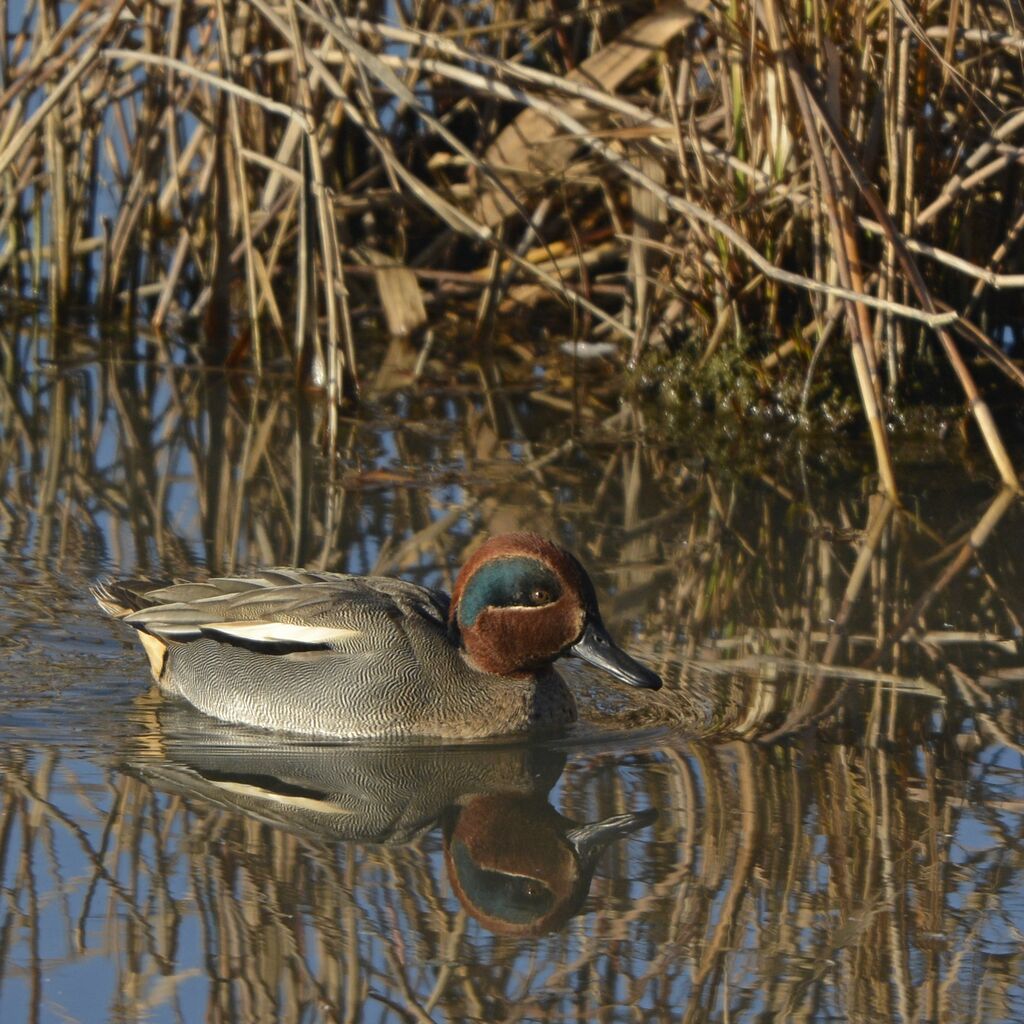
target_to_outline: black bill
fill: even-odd
[[[601,622],[592,620],[587,623],[581,639],[569,649],[569,653],[603,669],[622,682],[635,687],[656,690],[661,689],[662,681],[659,675],[637,661],[616,645]]]

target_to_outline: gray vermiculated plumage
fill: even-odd
[[[106,581],[94,591],[105,610],[168,646],[158,681],[161,687],[217,718],[271,729],[356,738],[423,735],[472,738],[574,721],[575,705],[561,678],[550,668],[535,679],[509,679],[472,669],[447,638],[448,597],[441,592],[396,579],[284,569],[268,571],[251,578],[230,578],[172,585]]]

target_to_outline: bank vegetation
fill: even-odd
[[[214,365],[287,367],[300,381],[324,384],[332,409],[357,400],[370,368],[363,348],[378,329],[407,338],[422,358],[457,344],[463,361],[509,334],[539,360],[566,347],[577,362],[608,358],[645,385],[716,408],[766,404],[792,419],[855,400],[870,429],[883,490],[896,494],[888,430],[904,410],[942,395],[970,412],[1004,483],[1018,480],[996,420],[1021,383],[1024,192],[1020,187],[1024,140],[1024,38],[1009,0],[942,5],[747,2],[591,3],[348,3],[337,0],[86,0],[73,6],[30,0],[22,8],[2,5],[8,29],[0,53],[0,285],[7,296],[44,297],[58,320],[80,310],[192,340],[198,358]]]

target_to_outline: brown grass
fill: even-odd
[[[1024,376],[1001,349],[1006,330],[1020,338],[1019,291],[1024,285],[1020,31],[1005,0],[942,6],[918,18],[907,5],[713,5],[704,0],[648,6],[623,3],[549,11],[496,2],[478,7],[423,2],[400,8],[398,23],[362,4],[358,20],[323,0],[107,3],[85,0],[62,22],[56,0],[33,0],[6,41],[0,93],[1,275],[14,293],[46,292],[56,317],[77,304],[203,336],[203,357],[214,363],[287,359],[299,378],[324,381],[336,437],[338,404],[360,388],[357,338],[374,318],[392,331],[416,332],[429,316],[460,315],[486,336],[497,318],[557,325],[556,334],[613,341],[627,364],[659,365],[680,358],[699,371],[718,360],[771,386],[788,375],[804,378],[806,400],[841,335],[849,349],[854,387],[867,417],[884,492],[896,496],[885,420],[901,406],[923,398],[913,387],[932,367],[934,338],[1005,484],[1017,487],[1017,475],[975,379],[979,356],[1019,386]]]

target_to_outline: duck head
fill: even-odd
[[[481,670],[504,676],[532,675],[562,656],[576,656],[607,671],[617,679],[632,686],[657,690],[662,684],[659,676],[626,653],[612,640],[601,619],[593,584],[579,562],[566,550],[532,533],[513,533],[490,538],[471,557],[455,580],[448,625],[453,641],[460,644],[471,663]]]

